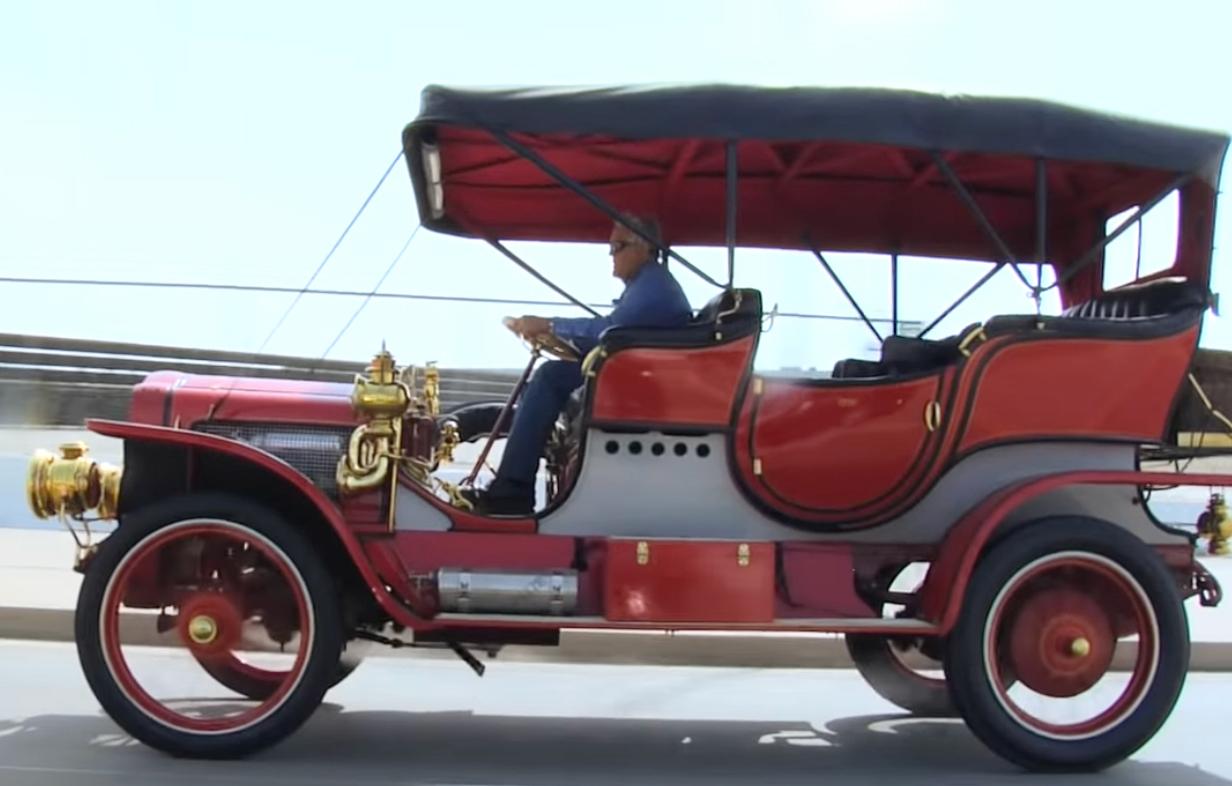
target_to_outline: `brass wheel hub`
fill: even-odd
[[[1070,643],[1070,654],[1075,657],[1080,658],[1085,658],[1091,653],[1091,643],[1086,637],[1077,637]]]
[[[218,637],[218,625],[212,616],[201,614],[191,618],[188,627],[188,634],[193,643],[203,646],[211,643]]]

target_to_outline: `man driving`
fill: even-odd
[[[678,282],[656,258],[656,247],[623,224],[634,226],[644,235],[661,243],[658,222],[651,218],[626,214],[613,226],[609,243],[613,275],[626,285],[610,315],[581,318],[546,318],[527,315],[513,321],[510,328],[528,340],[550,333],[573,343],[584,356],[597,344],[601,333],[609,327],[673,328],[686,325],[693,312]],[[558,416],[572,392],[583,384],[579,361],[552,360],[542,364],[533,374],[517,407],[496,477],[486,490],[467,490],[463,492],[479,513],[494,515],[525,515],[534,511],[535,479],[542,451]]]

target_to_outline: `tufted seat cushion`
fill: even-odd
[[[1067,308],[1061,315],[1068,318],[1091,319],[1136,319],[1168,316],[1191,309],[1204,309],[1211,304],[1210,293],[1203,287],[1187,280],[1169,278],[1122,287],[1108,291],[1090,300]]]

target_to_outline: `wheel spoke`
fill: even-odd
[[[279,548],[258,533],[223,522],[196,520],[161,529],[135,546],[117,566],[105,593],[99,622],[104,655],[119,687],[129,701],[151,719],[176,731],[211,734],[239,731],[267,718],[283,704],[302,676],[311,646],[313,627],[303,578]],[[134,606],[147,605],[154,596],[176,623],[157,635],[155,612],[134,613]]]

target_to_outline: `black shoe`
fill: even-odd
[[[533,495],[513,494],[493,494],[491,490],[483,489],[466,488],[459,491],[460,496],[472,504],[475,513],[482,515],[529,515],[533,513],[534,505]]]

